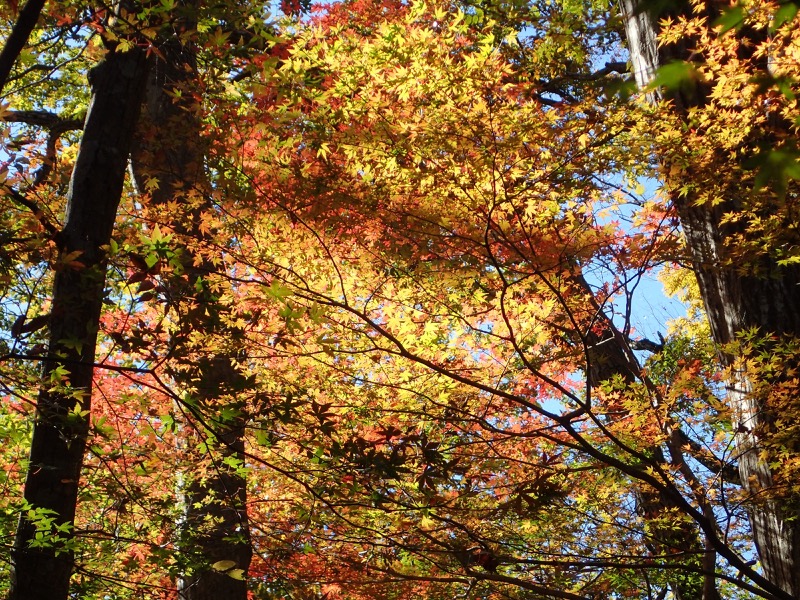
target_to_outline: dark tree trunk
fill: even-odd
[[[178,586],[180,600],[247,600],[247,584],[246,577],[252,554],[246,505],[246,479],[224,460],[230,457],[241,460],[244,453],[244,430],[245,422],[243,407],[239,406],[240,415],[226,422],[214,422],[213,432],[208,432],[217,442],[213,449],[213,465],[209,466],[210,474],[202,481],[190,480],[184,490],[185,522],[181,545],[192,570],[179,577]],[[199,378],[198,392],[201,410],[220,396],[234,397],[247,382],[226,356],[218,356],[208,360],[202,360],[194,372],[183,370],[183,376],[190,375]],[[211,566],[225,560],[224,570],[216,570]],[[187,433],[187,443],[191,444],[198,436]]]
[[[22,512],[12,553],[13,572],[9,599],[14,600],[66,600],[75,558],[70,548],[80,474],[88,431],[96,341],[105,283],[106,260],[102,247],[109,243],[124,182],[128,154],[140,110],[147,68],[144,54],[135,49],[124,53],[111,51],[89,76],[93,92],[78,156],[71,179],[64,230],[57,237],[62,261],[55,274],[49,335],[49,352],[44,367],[42,387],[39,396],[24,496],[31,508],[56,518],[52,526],[44,528],[45,536],[58,536],[44,546],[32,547],[37,531],[37,520]]]
[[[183,432],[185,445],[189,447],[209,436],[214,442],[203,462],[210,472],[201,480],[192,480],[190,472],[185,475],[185,484],[178,492],[183,498],[185,511],[180,544],[186,571],[177,581],[180,600],[247,600],[246,577],[252,555],[246,506],[246,480],[225,458],[242,459],[244,452],[245,404],[237,400],[248,382],[236,367],[231,355],[238,334],[221,325],[220,314],[224,309],[202,281],[215,267],[209,262],[196,263],[191,249],[183,247],[186,278],[167,282],[171,299],[186,310],[182,320],[184,329],[175,336],[171,375],[178,385],[192,394],[196,402],[192,408],[202,419],[187,426]],[[208,198],[209,187],[204,172],[205,149],[195,91],[199,85],[195,53],[190,41],[196,25],[188,18],[176,20],[175,25],[181,32],[181,41],[176,36],[161,43],[162,58],[156,58],[147,86],[147,102],[133,157],[135,178],[141,182],[151,177],[159,182],[149,198],[152,216],[187,238],[203,240],[200,218],[202,211],[214,208],[204,201],[184,212],[161,217],[157,215],[167,202],[183,198],[182,206],[187,206],[188,196]],[[226,350],[199,348],[188,342],[192,330],[225,338],[231,343]],[[239,412],[224,422],[218,419],[218,410],[223,406]],[[183,15],[189,15],[194,8],[186,4]],[[223,562],[225,567],[214,569],[213,564]]]
[[[46,0],[28,0],[20,11],[18,18],[0,53],[0,94],[5,86],[14,64],[22,51],[35,26],[44,7]]]
[[[659,520],[676,509],[681,510],[674,497],[680,492],[666,485],[661,490],[642,485],[636,490],[639,511],[649,522],[648,543],[654,554],[663,557],[676,556],[671,565],[673,575],[669,581],[676,600],[721,600],[713,574],[716,553],[702,542],[700,527],[695,523],[687,522],[679,524],[659,525]],[[643,377],[643,373],[625,338],[594,299],[590,286],[581,273],[573,276],[577,296],[586,298],[585,305],[591,309],[587,316],[590,324],[583,335],[582,343],[584,347],[587,379],[590,390],[596,389],[604,382],[617,377],[630,384]],[[670,466],[664,451],[660,446],[646,449],[650,464],[656,468],[669,472]],[[700,574],[705,570],[712,574]]]
[[[696,205],[692,194],[682,197],[675,193],[673,199],[684,231],[715,341],[722,345],[734,340],[739,333],[756,327],[761,335],[800,336],[800,270],[795,266],[780,267],[765,257],[760,268],[767,275],[760,277],[733,267],[727,259],[726,238],[729,233],[720,224],[720,216],[735,208],[734,195],[748,190],[733,190],[728,203],[716,206]],[[771,499],[756,499],[750,506],[751,526],[766,578],[792,597],[800,597],[800,511],[797,506]],[[730,382],[728,399],[737,417],[739,462],[740,474],[744,487],[756,497],[760,491],[772,488],[774,475],[766,461],[759,458],[760,444],[759,435],[769,429],[770,411],[752,392],[750,382],[743,376],[739,381]],[[689,58],[685,49],[677,46],[657,48],[657,16],[638,9],[647,7],[645,0],[622,0],[621,4],[632,61],[639,86],[644,86],[650,81],[658,67],[672,60]],[[679,112],[704,101],[702,89],[690,97],[680,94],[670,94]],[[728,362],[733,357],[722,357]]]

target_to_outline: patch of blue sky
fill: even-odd
[[[624,332],[630,332],[632,339],[646,338],[657,342],[666,332],[668,322],[686,315],[688,309],[687,305],[675,297],[667,295],[659,276],[663,268],[663,264],[653,264],[641,269],[624,273],[613,272],[611,267],[600,265],[585,270],[584,275],[590,284],[598,288],[615,277],[621,280],[620,289],[607,300],[607,314],[618,328]],[[619,176],[612,183],[626,190],[632,201],[626,204],[612,203],[606,211],[602,211],[596,215],[597,223],[601,225],[613,222],[618,223],[624,233],[633,233],[635,229],[634,221],[637,213],[643,205],[657,195],[660,184],[655,178],[641,178],[637,181],[641,193],[628,189],[623,178]]]

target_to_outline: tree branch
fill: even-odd
[[[617,62],[606,62],[605,66],[592,74],[590,78],[599,78],[614,73],[618,73],[623,75],[627,75],[629,71],[628,64],[627,62],[615,61]]]
[[[46,216],[38,204],[10,186],[4,186],[7,193],[12,199],[16,203],[30,210],[47,232],[51,239],[57,240],[60,231]]]
[[[735,485],[742,485],[741,479],[737,465],[724,462],[703,447],[696,441],[692,439],[684,432],[680,428],[676,428],[672,431],[677,437],[678,441],[687,453],[710,471],[721,475],[722,479]]]
[[[662,352],[664,348],[663,340],[661,343],[655,342],[646,338],[638,340],[628,339],[628,344],[632,350],[643,351],[647,351],[656,354]]]
[[[10,110],[0,114],[0,119],[6,122],[24,123],[24,124],[43,127],[56,132],[60,135],[67,131],[81,129],[83,126],[83,118],[77,119],[63,119],[58,114],[44,110],[32,110],[22,111]]]
[[[31,110],[29,111],[7,111],[0,115],[0,120],[7,122],[22,123],[45,128],[49,130],[45,153],[45,158],[42,165],[35,173],[33,182],[25,187],[29,189],[34,188],[46,181],[52,170],[55,160],[56,142],[61,135],[68,131],[81,129],[83,125],[83,118],[69,119],[63,119],[57,114],[43,110]],[[9,196],[18,204],[30,210],[48,233],[52,239],[56,239],[59,230],[46,216],[44,212],[38,204],[26,196],[23,191],[17,190],[9,186],[4,186]]]
[[[0,54],[0,93],[5,86],[10,73],[16,60],[26,44],[31,33],[34,29],[45,4],[45,0],[28,0],[20,11],[18,18]]]

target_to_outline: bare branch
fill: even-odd
[[[638,340],[629,339],[628,342],[632,350],[643,351],[647,351],[656,354],[662,352],[664,348],[664,344],[662,343],[655,342],[646,338],[643,338]]]
[[[6,122],[24,123],[28,125],[39,126],[58,132],[59,135],[71,130],[80,130],[83,126],[83,118],[79,119],[63,119],[57,114],[49,111],[41,110],[34,110],[22,111],[10,110],[0,115],[0,119]]]
[[[721,460],[695,440],[691,439],[683,430],[676,428],[673,432],[677,437],[679,442],[683,448],[690,456],[712,472],[720,474],[723,480],[735,485],[742,485],[741,479],[738,468],[735,464],[726,463]]]

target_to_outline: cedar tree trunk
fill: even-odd
[[[726,263],[726,231],[720,224],[720,217],[734,206],[724,204],[716,206],[696,205],[691,194],[680,198],[676,193],[673,198],[686,238],[715,341],[721,345],[735,340],[738,333],[757,328],[760,335],[800,336],[800,270],[795,266],[762,265],[767,276],[758,277],[736,269]],[[758,553],[766,577],[790,597],[800,598],[800,512],[797,507],[771,499],[753,501],[750,508],[751,524]],[[769,465],[759,458],[759,433],[769,429],[770,414],[751,392],[751,384],[744,378],[730,383],[729,401],[739,419],[737,439],[741,480],[746,490],[757,496],[759,491],[772,488],[774,475]],[[634,72],[639,86],[647,85],[660,66],[672,60],[689,58],[687,50],[678,46],[657,48],[658,18],[646,10],[648,4],[643,0],[622,0],[621,5]],[[693,104],[703,102],[701,89],[692,98],[675,94],[670,96],[678,110],[684,111]],[[675,2],[671,10],[687,10],[683,3]],[[733,357],[722,357],[729,362]]]

